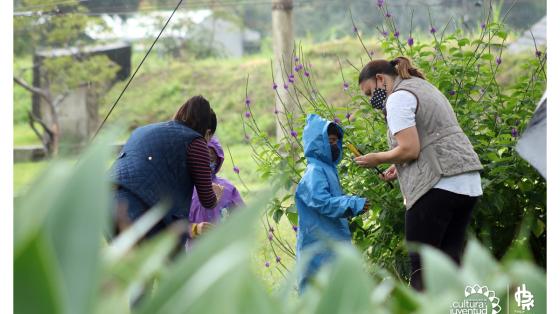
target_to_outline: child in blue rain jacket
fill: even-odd
[[[303,272],[299,282],[300,294],[310,279],[318,271],[319,267],[330,259],[333,253],[324,244],[334,241],[351,243],[351,235],[347,219],[366,212],[369,206],[366,199],[355,196],[345,195],[341,188],[336,166],[342,158],[342,149],[343,129],[336,124],[328,121],[315,114],[307,115],[307,122],[303,132],[304,154],[307,160],[307,168],[304,175],[296,188],[295,199],[298,212],[298,229],[296,249],[297,262],[308,261],[303,268]]]

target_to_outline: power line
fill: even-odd
[[[112,106],[102,122],[96,131],[92,139],[93,140],[97,136],[99,132],[106,122],[120,100],[130,84],[148,56],[164,31],[177,10],[180,6],[184,0],[179,0],[175,8],[167,20],[163,27],[143,58],[131,77]]]

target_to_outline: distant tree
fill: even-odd
[[[82,4],[91,12],[96,13],[109,13],[107,14],[126,12],[133,12],[138,10],[139,6],[141,0],[97,0],[93,1],[87,1]]]
[[[21,74],[26,69],[14,69],[14,83],[43,100],[40,104],[46,105],[49,119],[35,115],[30,109],[28,113],[29,123],[34,132],[41,140],[48,155],[53,155],[57,154],[60,139],[59,106],[72,90],[84,84],[88,84],[93,90],[105,88],[115,76],[118,66],[111,62],[108,57],[102,55],[92,56],[78,53],[68,56],[44,59],[41,63],[40,79],[41,85],[34,80],[36,85],[25,80]],[[23,8],[29,8],[30,16],[14,16],[14,42],[18,43],[14,48],[15,56],[35,53],[36,49],[47,50],[73,47],[79,50],[92,41],[85,34],[85,29],[94,24],[101,24],[100,20],[87,16],[87,8],[80,5],[78,0],[73,1],[47,0],[22,0]]]

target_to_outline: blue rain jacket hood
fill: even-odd
[[[339,156],[334,162],[332,159],[327,130],[330,122],[315,114],[307,116],[307,122],[303,132],[303,139],[304,155],[307,161],[307,168],[296,189],[295,200],[298,213],[298,230],[296,248],[297,261],[302,262],[302,254],[312,256],[304,256],[304,262],[308,257],[310,259],[300,279],[300,288],[306,282],[309,277],[315,274],[319,267],[331,257],[332,253],[324,244],[333,241],[351,242],[351,236],[347,218],[358,215],[364,207],[366,200],[360,197],[344,195],[341,188],[336,166],[342,158],[342,142],[343,130],[337,125],[341,135],[338,142],[339,150]],[[305,250],[309,248],[312,253],[306,254]]]

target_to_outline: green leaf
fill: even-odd
[[[62,302],[63,284],[56,263],[55,257],[51,249],[46,243],[46,238],[39,236],[29,240],[24,248],[20,248],[20,253],[14,258],[14,312],[24,314],[47,313],[61,313],[63,308]]]
[[[463,259],[462,267],[465,274],[475,282],[486,282],[499,271],[499,267],[496,261],[490,254],[487,249],[483,248],[479,242],[475,240],[472,240],[468,242]]]
[[[273,219],[277,224],[281,221],[280,220],[284,213],[284,211],[280,209],[278,209],[274,211],[273,215]]]
[[[288,219],[292,226],[297,226],[298,224],[298,215],[295,213],[287,212],[286,215]]]
[[[362,269],[362,263],[357,253],[353,248],[347,247],[339,247],[337,250],[337,259],[331,269],[328,280],[325,285],[316,308],[311,312],[320,313],[371,313],[372,306],[369,300],[369,293],[372,288],[372,283],[368,276]],[[313,291],[306,291],[303,296],[308,298],[312,296]],[[348,281],[353,284],[347,286]],[[330,270],[326,269],[324,273]],[[357,303],[356,300],[362,300]]]
[[[496,35],[500,38],[505,40],[506,39],[508,34],[507,33],[506,31],[499,31],[495,33],[497,34]]]
[[[108,220],[108,210],[110,205],[109,196],[110,189],[108,181],[104,175],[111,146],[103,142],[98,142],[85,152],[73,169],[73,173],[64,184],[67,189],[54,204],[49,213],[46,226],[46,233],[53,246],[57,261],[57,265],[61,271],[67,296],[66,303],[67,310],[72,313],[87,313],[92,309],[99,273],[99,253],[102,233],[105,229],[104,225]]]
[[[459,40],[457,41],[459,42],[457,42],[460,47],[462,47],[469,44],[470,42],[471,41],[467,38],[463,38]]]
[[[264,203],[272,197],[271,192],[260,193],[260,197],[251,202],[247,208],[238,210],[223,223],[200,239],[189,255],[180,257],[178,261],[166,269],[161,278],[159,286],[152,296],[139,306],[137,313],[247,313],[247,307],[252,306],[264,313],[276,313],[280,306],[265,293],[258,281],[253,279],[247,269],[250,248],[253,238],[254,226]]]
[[[463,279],[461,275],[459,275],[458,268],[451,259],[442,252],[430,246],[422,246],[420,249],[421,259],[423,266],[423,274],[422,274],[427,293],[433,296],[439,296],[443,298],[444,295],[449,294],[454,295],[461,294],[464,289]]]

